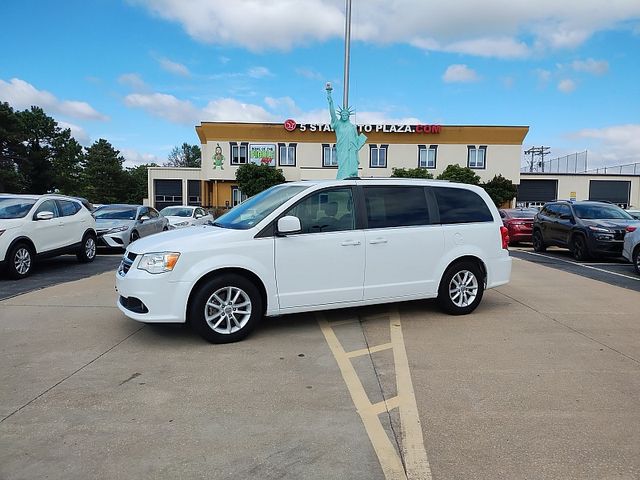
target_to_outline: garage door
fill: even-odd
[[[188,205],[201,206],[201,191],[200,193],[201,182],[198,180],[188,180],[187,186],[188,190]]]
[[[591,180],[589,188],[589,200],[609,201],[625,208],[627,208],[630,200],[630,181],[597,180]]]
[[[519,206],[538,206],[550,201],[557,199],[558,184],[558,180],[543,180],[523,179],[518,187],[516,201]]]
[[[154,182],[155,200],[154,205],[156,209],[160,210],[166,206],[177,205],[183,205],[182,188],[182,180],[176,180],[156,179]]]

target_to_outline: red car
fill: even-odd
[[[504,225],[508,230],[510,245],[515,245],[520,242],[532,242],[532,229],[534,216],[538,213],[538,210],[534,208],[522,208],[518,209],[502,209],[499,211]]]

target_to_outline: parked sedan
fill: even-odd
[[[627,232],[624,238],[623,251],[623,257],[633,263],[634,266],[637,273],[640,274],[640,226],[628,226],[626,229]]]
[[[182,228],[195,225],[205,225],[213,223],[213,216],[205,211],[203,208],[195,206],[169,206],[161,210],[160,214],[168,219],[170,228]]]
[[[534,208],[520,208],[518,209],[502,209],[499,211],[505,227],[507,227],[509,235],[509,245],[515,245],[520,242],[532,242],[532,230],[534,217],[538,212],[538,210]]]
[[[154,208],[140,205],[106,205],[98,209],[93,213],[97,223],[98,245],[119,248],[125,248],[132,242],[140,238],[169,229],[167,218],[160,215]]]

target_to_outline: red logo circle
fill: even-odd
[[[291,119],[287,119],[284,123],[284,126],[285,130],[290,131],[296,130],[295,129],[297,125],[295,120]]]

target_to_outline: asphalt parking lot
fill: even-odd
[[[483,303],[474,314],[462,317],[445,316],[429,301],[279,317],[265,321],[246,341],[228,345],[209,345],[185,327],[148,326],[128,320],[114,307],[112,272],[23,294],[0,302],[0,382],[0,479],[168,478],[304,479],[463,478],[555,479],[600,478],[633,479],[640,477],[640,330],[637,311],[640,293],[515,258],[512,283],[486,293]]]

